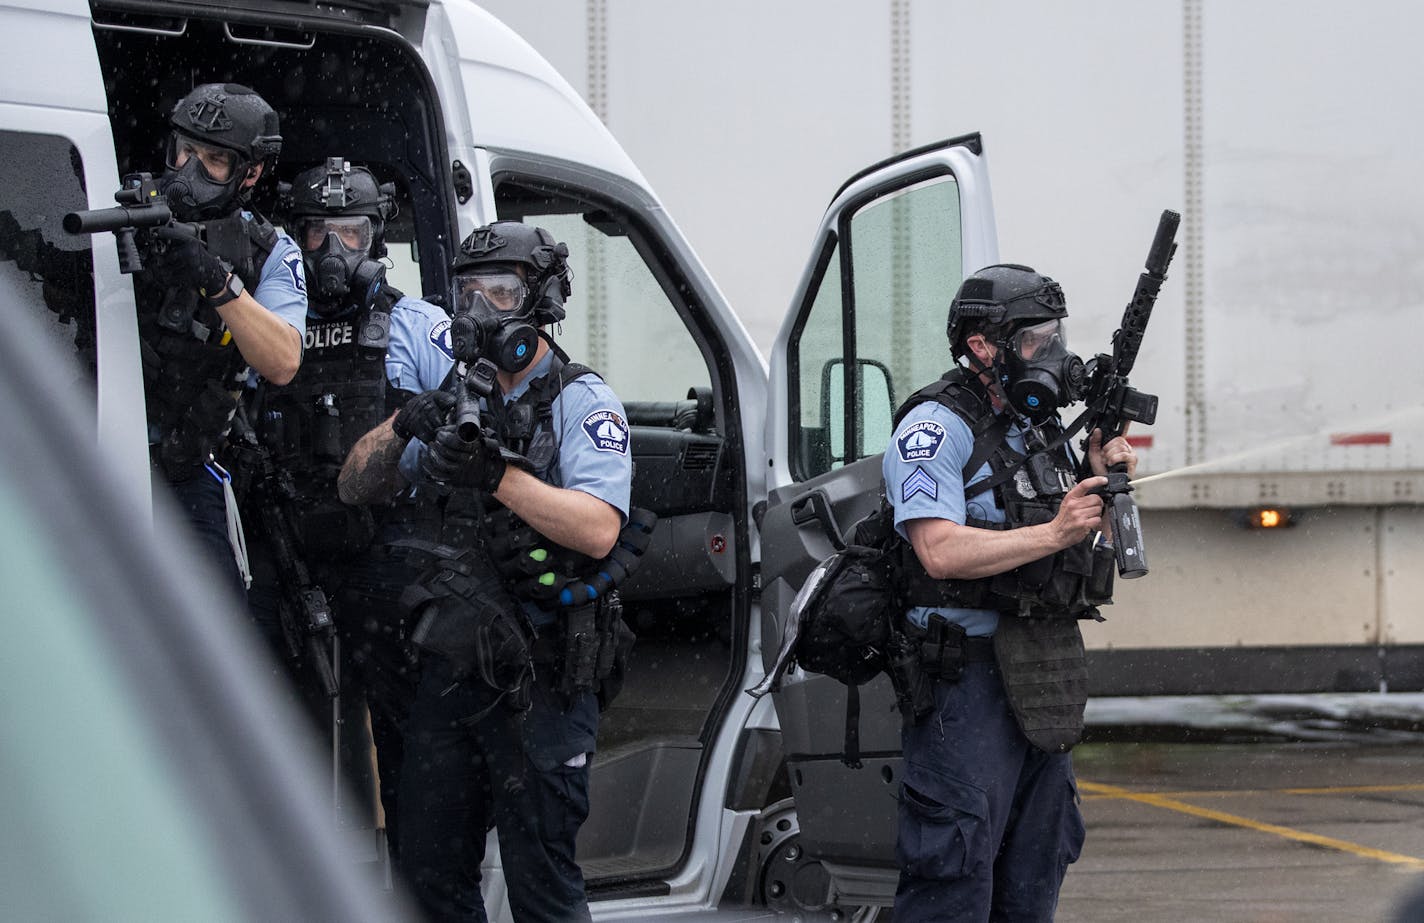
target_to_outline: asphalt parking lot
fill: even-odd
[[[1059,921],[1384,921],[1424,919],[1424,913],[1401,915],[1408,897],[1424,885],[1424,702],[1396,697],[1360,697],[1350,700],[1268,698],[1179,705],[1161,700],[1094,722],[1094,739],[1074,752],[1089,839],[1065,881],[1058,914]]]

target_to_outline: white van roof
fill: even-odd
[[[460,61],[475,145],[482,147],[518,151],[586,164],[633,181],[648,190],[648,182],[606,127],[569,83],[533,47],[500,20],[468,0],[445,0],[431,4],[426,31],[427,42],[441,26],[434,20],[437,6],[444,9]]]

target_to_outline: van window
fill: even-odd
[[[881,193],[842,216],[836,234],[832,234],[788,346],[788,368],[792,377],[792,394],[800,405],[791,414],[791,468],[797,480],[806,480],[883,450],[891,435],[893,411],[909,394],[938,377],[952,363],[944,333],[948,306],[963,276],[961,215],[957,183],[950,174],[942,174]],[[851,263],[848,279],[840,264],[847,253]],[[846,403],[848,374],[851,403]]]
[[[625,218],[575,190],[555,190],[508,180],[497,184],[498,218],[519,220],[544,228],[569,247],[574,290],[566,305],[567,317],[553,332],[556,341],[575,360],[597,371],[625,403],[685,401],[691,388],[709,389],[711,377],[707,362],[676,305],[672,303],[661,282],[656,259],[648,244]]]
[[[890,374],[892,401],[896,403],[942,374],[951,363],[945,331],[949,305],[963,278],[960,205],[956,181],[946,174],[877,199],[854,213],[850,228],[854,292],[852,316],[855,332],[855,355],[860,359],[882,362]],[[865,439],[870,455],[883,450],[891,435],[888,417],[875,414],[866,392]]]
[[[0,304],[15,305],[41,319],[48,334],[74,360],[73,376],[91,398],[95,393],[95,317],[91,240],[87,235],[74,236],[63,231],[61,221],[66,212],[88,208],[80,153],[69,139],[56,135],[0,130],[0,199]]]

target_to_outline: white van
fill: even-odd
[[[548,228],[571,248],[575,291],[559,340],[569,353],[599,371],[623,398],[633,427],[634,503],[661,515],[652,553],[623,598],[639,640],[625,691],[604,717],[592,781],[592,812],[578,844],[596,918],[663,917],[735,904],[840,912],[891,900],[899,740],[887,684],[864,689],[863,770],[841,765],[843,689],[825,678],[792,675],[775,703],[742,693],[764,674],[792,596],[839,530],[874,506],[893,401],[940,374],[947,361],[942,331],[947,302],[966,270],[997,261],[996,231],[981,141],[975,134],[918,149],[864,170],[835,191],[769,367],[638,170],[578,95],[521,38],[466,0],[351,0],[335,6],[305,1],[7,0],[0,21],[0,301],[32,310],[75,361],[69,374],[96,397],[99,453],[138,492],[148,491],[148,463],[132,286],[120,272],[111,236],[69,237],[58,224],[69,209],[109,207],[122,173],[159,168],[167,107],[196,83],[221,80],[252,85],[282,114],[282,179],[337,152],[398,185],[400,213],[388,228],[393,282],[405,291],[444,292],[453,246],[473,227],[498,218],[523,218]],[[500,875],[491,867],[487,897],[498,904]]]

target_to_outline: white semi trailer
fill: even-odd
[[[1418,689],[1424,681],[1424,578],[1412,564],[1424,542],[1424,424],[1415,338],[1424,327],[1424,197],[1417,178],[1416,153],[1424,144],[1424,72],[1411,45],[1424,17],[1417,4],[1379,0],[1352,12],[1327,2],[1185,0],[1126,8],[1114,2],[987,4],[920,2],[675,5],[593,0],[549,17],[513,0],[487,0],[487,6],[543,52],[587,98],[656,185],[758,343],[777,356],[788,332],[771,345],[802,268],[795,250],[830,186],[862,162],[971,129],[982,132],[993,166],[999,256],[1045,270],[1065,285],[1071,316],[1070,346],[1086,356],[1107,349],[1161,208],[1183,212],[1180,247],[1145,342],[1133,383],[1162,397],[1158,424],[1136,432],[1145,475],[1177,472],[1140,487],[1152,575],[1123,584],[1106,623],[1087,631],[1098,693]],[[1248,528],[1249,513],[1262,507],[1282,509],[1285,528]],[[896,400],[940,370],[925,364],[894,384]],[[932,339],[940,328],[926,310],[908,336]]]

